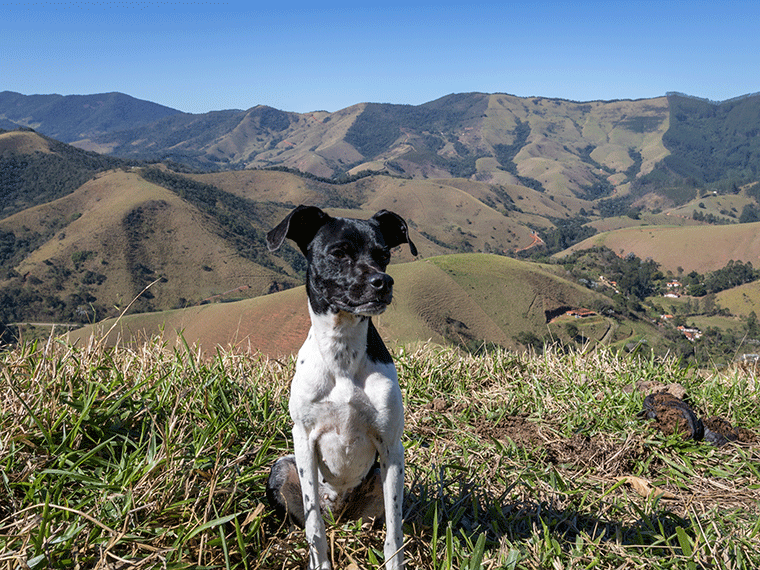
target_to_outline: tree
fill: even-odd
[[[739,223],[749,223],[753,222],[760,221],[760,209],[754,204],[746,204],[743,208],[739,218]]]
[[[746,321],[745,326],[747,331],[747,335],[754,338],[760,335],[760,326],[758,326],[757,314],[753,311],[751,311]]]
[[[708,315],[712,315],[715,311],[716,307],[715,302],[716,297],[715,293],[706,294],[702,300],[702,309],[704,313]]]
[[[688,290],[690,295],[697,297],[702,297],[707,293],[707,289],[703,283],[695,283],[690,286]]]

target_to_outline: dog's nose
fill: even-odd
[[[369,277],[369,282],[372,287],[379,292],[390,290],[394,283],[393,278],[389,275],[385,273],[377,273]]]

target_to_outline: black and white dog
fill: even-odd
[[[299,352],[289,403],[295,454],[280,458],[272,468],[267,485],[267,496],[276,509],[304,528],[309,547],[309,569],[330,569],[322,511],[329,511],[335,520],[386,516],[385,560],[387,569],[403,569],[402,505],[404,472],[404,451],[401,441],[404,419],[401,393],[393,361],[370,318],[383,312],[391,301],[393,280],[385,271],[390,259],[390,249],[407,242],[413,255],[418,254],[402,217],[383,209],[367,220],[332,217],[316,207],[299,206],[266,236],[270,252],[278,249],[287,237],[293,240],[307,258],[307,295],[312,328]]]

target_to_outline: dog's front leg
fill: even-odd
[[[316,457],[316,439],[312,442],[302,426],[294,425],[293,433],[294,447],[303,500],[305,523],[305,536],[309,545],[309,562],[308,569],[313,570],[330,570],[330,565],[327,550],[327,542],[324,522],[320,507],[318,469]]]
[[[384,546],[385,567],[390,570],[401,570],[404,566],[403,541],[403,519],[404,459],[404,449],[401,441],[398,441],[389,448],[380,451],[381,473],[386,521],[386,538]],[[385,457],[383,457],[382,451],[386,451]]]

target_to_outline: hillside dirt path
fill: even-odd
[[[519,252],[528,250],[539,245],[545,245],[545,243],[542,239],[538,234],[535,230],[532,234],[532,243],[524,248],[519,248],[514,251]]]
[[[605,334],[600,341],[600,344],[605,345],[609,345],[611,342],[619,326],[618,324],[611,320],[608,320],[609,326]]]

